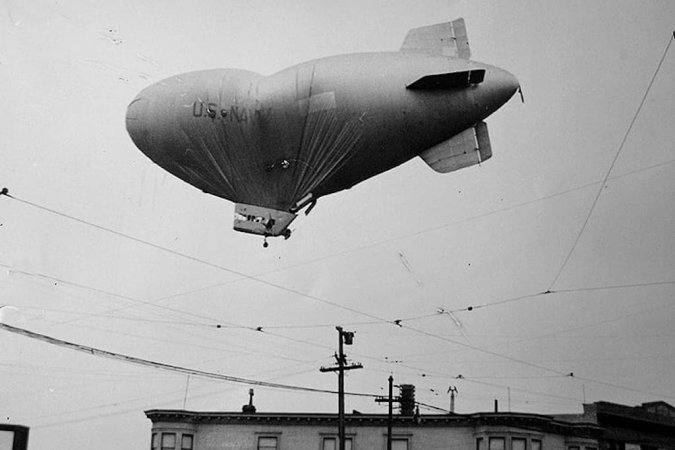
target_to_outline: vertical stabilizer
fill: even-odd
[[[400,50],[403,52],[409,52],[426,53],[431,55],[455,57],[465,59],[470,59],[470,50],[465,23],[463,17],[450,22],[443,23],[412,29],[408,32]]]

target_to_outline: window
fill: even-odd
[[[0,430],[0,450],[11,450],[15,447],[14,445],[15,439],[14,432],[10,430]]]
[[[325,437],[323,440],[323,445],[322,450],[338,450],[339,446],[337,437]],[[352,438],[345,438],[345,450],[352,450]]]
[[[568,450],[580,450],[580,447],[576,445],[572,446],[570,446],[569,445]]]
[[[526,450],[526,439],[524,438],[517,438],[513,437],[511,442],[512,446],[511,450]]]
[[[408,439],[406,438],[393,438],[392,441],[392,450],[409,450]]]
[[[0,449],[5,450],[27,450],[28,446],[28,439],[29,429],[23,426],[0,423]]]
[[[484,440],[482,437],[478,437],[477,439],[476,437],[476,450],[485,450],[484,445]]]
[[[537,439],[532,439],[531,442],[531,450],[542,450],[542,441]]]
[[[161,445],[161,450],[175,450],[176,438],[176,434],[174,433],[164,433],[162,434]]]
[[[503,437],[490,437],[489,440],[489,450],[505,450],[505,438]]]
[[[189,434],[182,434],[181,450],[192,450],[193,448],[193,435]]]
[[[278,439],[277,437],[262,437],[262,436],[258,438],[258,450],[275,450],[277,449]]]
[[[151,448],[151,450],[158,450],[159,446],[159,437],[158,433],[152,433]]]

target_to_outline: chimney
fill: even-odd
[[[410,384],[403,384],[399,386],[400,392],[400,411],[401,415],[408,416],[413,416],[415,411],[415,386]]]
[[[256,408],[253,404],[254,389],[250,388],[252,389],[249,389],[249,402],[247,405],[243,405],[242,408],[242,412],[246,414],[252,414],[256,412]]]

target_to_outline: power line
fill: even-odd
[[[644,104],[664,61],[671,45],[675,37],[675,33],[669,37],[668,43],[648,86],[636,111],[618,148],[605,175],[581,228],[578,233],[573,243],[571,248],[555,276],[553,280],[549,285],[548,290],[552,290],[571,258],[581,238],[584,233],[601,195],[606,186],[607,181],[623,149],[629,135],[642,109]]]
[[[495,352],[468,344],[412,327],[404,326],[409,330],[431,337],[439,339],[475,350],[480,352],[485,353],[535,368],[555,373],[559,375],[565,375],[563,372],[557,371],[544,366]],[[615,289],[631,287],[637,287],[657,285],[672,284],[675,282],[655,282],[653,283],[642,283],[630,285],[618,285],[602,287],[588,288],[579,288],[580,291],[606,289]],[[553,292],[543,293],[521,296],[503,300],[492,304],[479,305],[478,307],[488,306],[532,298],[541,295],[548,294]],[[292,338],[278,334],[274,334],[267,332],[273,336],[301,343],[329,348],[318,344]],[[403,319],[399,320],[389,321],[381,319],[382,323],[393,323],[402,328],[404,327],[401,323]],[[409,318],[410,319],[418,319],[424,317],[428,317],[433,315],[426,315]],[[405,367],[415,370],[421,370],[415,367],[406,365]],[[569,289],[564,292],[573,292],[575,289]],[[258,327],[255,331],[262,331],[262,327]],[[379,361],[381,358],[368,357]],[[472,306],[465,309],[470,311]],[[175,311],[183,313],[180,309]],[[83,285],[78,286],[88,288]],[[374,322],[368,322],[369,325]],[[64,279],[60,281],[66,282]]]
[[[558,399],[578,402],[579,399],[571,397],[557,395],[548,393],[544,393],[525,389],[518,388],[514,388],[510,386],[503,385],[481,381],[476,380],[472,377],[466,377],[459,375],[457,378],[457,380],[465,381],[485,386],[493,387],[506,390],[508,389],[538,396]],[[572,377],[570,373],[566,376]]]
[[[391,321],[351,308],[344,307],[324,299],[302,293],[298,291],[261,280],[251,276],[232,271],[226,268],[222,268],[224,270],[238,274],[246,278],[254,280],[304,297],[352,311],[352,312],[370,317],[382,322],[396,325],[401,327],[400,320]],[[556,373],[561,373],[551,369],[494,352],[483,349],[428,332],[411,327],[405,327],[408,329],[427,336],[436,338],[478,351],[494,355],[505,359]],[[138,242],[146,243],[152,246],[169,252],[176,255],[182,256],[183,254],[133,237],[102,227],[81,220],[38,205],[30,202],[26,202],[30,205],[94,226],[134,240]],[[521,299],[530,298],[540,295],[553,293],[548,291],[547,292],[514,298],[501,301],[498,303],[517,301]],[[197,258],[187,256],[189,259],[201,261]],[[10,197],[16,200],[22,201],[14,197]],[[479,305],[483,307],[488,305]]]
[[[330,347],[313,342],[305,341],[274,333],[267,331],[267,329],[260,326],[248,326],[220,320],[213,321],[213,317],[197,314],[183,310],[160,305],[132,297],[123,295],[63,279],[39,273],[32,273],[15,270],[11,266],[0,263],[0,266],[4,267],[27,276],[33,276],[57,281],[60,283],[73,286],[77,288],[89,290],[120,298],[144,305],[175,313],[210,321],[210,323],[196,323],[192,322],[184,323],[180,323],[141,318],[128,320],[133,320],[182,325],[199,326],[218,329],[239,329],[252,331],[266,334],[281,339],[329,349]],[[90,318],[102,314],[113,313],[124,308],[120,308],[109,310],[101,314],[74,313],[83,317]],[[75,320],[70,320],[57,323],[60,324],[71,323]],[[112,316],[109,318],[122,319],[120,316]],[[37,309],[47,310],[44,308],[36,308]]]
[[[634,388],[613,383],[603,381],[591,378],[578,376],[580,377],[575,377],[582,381],[584,381],[596,384],[621,390],[634,392],[648,395],[658,397],[663,397],[673,399],[675,399],[675,395],[669,395],[641,389]]]
[[[251,275],[255,278],[278,273],[329,259],[338,257],[388,243],[422,234],[433,232],[441,229],[486,217],[491,215],[509,211],[585,189],[603,183],[600,181],[596,181],[527,201],[457,221],[451,222],[410,234],[384,240],[325,256],[308,260],[282,268],[258,273]],[[188,295],[241,281],[246,278],[238,278],[238,279],[221,282],[151,300],[155,304],[161,301]],[[609,180],[614,180],[675,163],[675,159],[672,159],[610,177]],[[264,328],[330,328],[336,325],[330,322],[330,324],[278,326],[267,326]],[[344,323],[345,326],[382,323],[379,321],[374,322],[358,322]],[[134,306],[130,305],[107,311],[108,312],[117,312]],[[520,298],[502,300],[494,304],[516,301]],[[475,308],[492,305],[486,304],[472,307]],[[463,311],[460,309],[456,309],[449,312]],[[413,320],[411,317],[403,320]],[[562,292],[560,289],[555,292]]]
[[[34,203],[19,199],[5,192],[4,195],[15,200],[78,222],[93,226],[95,227],[132,240],[136,242],[140,242],[175,255],[182,256],[194,261],[202,262],[205,264],[258,281],[265,284],[308,298],[343,309],[387,323],[391,323],[401,328],[401,322],[390,321],[377,316],[348,307],[343,306],[315,296],[302,293],[296,290],[265,281],[242,273],[231,270],[213,263],[207,262],[191,256],[185,255],[181,253],[117,231],[91,223],[83,220]],[[411,327],[406,328],[421,334],[433,337],[478,351],[484,352],[516,362],[541,369],[558,373],[557,371],[533,364],[526,361],[503,355],[471,345],[430,333]]]
[[[589,287],[571,288],[567,289],[549,290],[542,292],[513,297],[477,305],[471,305],[453,310],[450,312],[459,312],[472,311],[478,309],[526,300],[533,299],[537,297],[544,296],[552,294],[582,292],[609,290],[624,289],[642,287],[648,287],[668,285],[675,285],[675,281],[668,280],[662,281],[616,285],[612,285]]]
[[[175,390],[154,394],[150,396],[136,398],[128,400],[117,401],[111,404],[99,405],[72,411],[66,411],[65,414],[74,414],[99,409],[111,407],[116,407],[122,404],[128,404],[155,398],[160,396],[164,399],[160,404],[170,404],[185,398],[182,387],[180,391]],[[133,408],[107,413],[102,415],[86,416],[81,418],[49,423],[42,425],[39,424],[31,427],[34,428],[44,428],[51,427],[68,423],[79,423],[104,417],[126,414],[131,412],[138,413],[138,408]],[[216,391],[210,391],[196,395],[192,394],[188,397],[191,399],[208,397],[212,397],[216,394],[221,394],[232,389],[219,389]],[[293,373],[285,374],[276,378],[285,378],[314,371],[314,368]],[[170,400],[165,400],[167,394],[172,394],[180,392],[180,397],[175,397]],[[49,417],[56,415],[64,415],[63,411],[58,413],[40,416],[36,417],[39,419]]]
[[[426,228],[419,231],[369,243],[358,247],[346,250],[321,257],[308,260],[292,265],[283,268],[256,274],[255,276],[262,276],[276,273],[334,258],[343,256],[363,250],[409,238],[441,230],[453,226],[458,225],[502,213],[507,212],[537,203],[563,196],[601,184],[603,181],[595,181],[581,185],[505,207],[489,211],[484,213]],[[614,176],[610,177],[609,180],[614,180],[675,163],[675,159],[672,159]],[[209,286],[208,288],[216,287],[231,283],[234,281],[229,281]],[[187,292],[181,295],[187,295],[193,292]]]
[[[236,275],[249,280],[281,290],[302,297],[311,299],[334,307],[378,320],[384,320],[374,315],[315,296],[281,285],[252,276],[203,259],[170,249],[143,239],[105,227],[47,207],[19,198],[8,193],[7,188],[4,188],[0,196],[5,196],[19,202],[50,213],[84,224],[95,228],[151,247],[173,255]]]
[[[41,273],[32,273],[16,269],[12,266],[1,262],[0,267],[4,267],[16,273],[31,277],[44,278],[75,287],[119,298],[143,305],[204,320],[206,322],[186,322],[164,321],[153,319],[118,316],[111,316],[111,318],[122,320],[141,321],[151,323],[162,323],[212,328],[223,328],[246,329],[254,331],[266,331],[272,329],[302,329],[335,327],[332,323],[318,324],[279,325],[244,325],[218,320],[214,321],[212,317],[194,313],[180,309],[165,306],[152,302],[64,279]],[[674,285],[675,281],[668,280],[650,282],[561,289],[506,298],[501,300],[452,309],[446,312],[470,312],[478,309],[527,300],[551,294],[623,289],[669,285]],[[444,316],[445,311],[439,311],[433,313],[387,320],[379,317],[377,321],[365,321],[344,323],[345,326],[362,326],[367,325],[394,324],[399,326],[403,323],[434,317]],[[101,313],[91,314],[79,312],[35,307],[36,309],[49,310],[77,315],[88,318],[96,315],[113,313],[125,308],[112,309]],[[276,335],[281,338],[291,339],[282,335]]]
[[[335,394],[337,392],[328,390],[260,381],[208,372],[160,363],[130,356],[106,351],[91,347],[72,343],[5,324],[0,322],[0,329],[22,335],[51,344],[94,355],[150,367],[203,377],[236,383],[251,384],[266,387],[310,392]],[[673,396],[660,394],[584,377],[573,377],[580,380],[599,384],[615,388],[665,397],[674,398]],[[549,368],[480,348],[475,348],[477,350],[536,368],[546,370],[562,376],[574,376],[571,374],[566,374]],[[426,335],[469,347],[470,346],[447,338],[420,330],[412,329]],[[373,394],[355,393],[345,393],[349,395],[378,397]],[[474,382],[489,385],[489,383],[474,381]]]
[[[152,302],[106,290],[80,283],[75,282],[45,274],[39,273],[33,273],[17,269],[10,265],[4,263],[0,263],[0,267],[4,267],[15,273],[30,277],[42,278],[54,281],[66,285],[86,290],[129,301],[133,303],[152,307],[163,310],[181,314],[186,316],[190,316],[204,320],[208,317],[186,311],[156,304]],[[113,313],[118,311],[118,309],[105,311],[105,314]],[[93,315],[85,315],[85,317],[90,317]],[[67,321],[62,323],[69,323]],[[232,324],[228,325],[237,326]]]
[[[520,364],[533,368],[560,375],[564,375],[564,372],[563,372],[524,360],[506,355],[483,348],[468,344],[436,334],[427,332],[423,330],[406,326],[405,328],[412,330],[420,334],[435,338],[474,350]]]
[[[190,314],[189,312],[163,307],[156,303],[160,301],[210,289],[246,279],[252,279],[285,290],[285,287],[263,281],[258,277],[288,270],[327,259],[341,256],[375,246],[425,233],[436,231],[440,229],[518,208],[534,203],[553,198],[584,189],[597,184],[604,184],[605,180],[601,182],[594,182],[549,195],[457,221],[452,222],[411,234],[377,242],[361,247],[337,253],[321,258],[317,258],[284,268],[251,275],[243,274],[215,264],[171,250],[138,238],[78,218],[10,195],[5,188],[0,196],[4,195],[12,199],[57,215],[71,219],[76,221],[168,252],[178,256],[186,257],[191,260],[200,262],[241,276],[242,278],[199,288],[189,291],[160,298],[154,301],[145,301],[111,292],[42,274],[33,274],[15,269],[11,266],[0,263],[1,266],[22,274],[47,278],[59,282],[76,286],[150,306],[171,310],[185,314]],[[448,312],[458,312],[475,309],[532,298],[548,293],[549,291],[506,299],[495,302],[455,309]],[[660,167],[675,162],[673,159],[615,176],[609,179],[619,179],[640,172]],[[290,290],[298,295],[322,302],[345,309],[347,307],[296,291]],[[131,306],[127,306],[83,317],[92,317],[96,315],[120,311]],[[346,325],[355,325],[381,323],[384,319],[378,318],[376,322],[354,322]],[[331,327],[335,324],[315,325],[298,326],[296,328]],[[627,285],[625,287],[652,285],[661,284],[671,284],[671,282]],[[264,328],[295,328],[292,326],[268,326]],[[351,309],[351,311],[364,316],[363,312]],[[555,292],[568,292],[571,290],[558,290]],[[418,318],[408,318],[403,320],[415,320]],[[205,317],[196,315],[199,319]],[[239,325],[228,325],[234,327]]]
[[[293,385],[269,382],[226,375],[157,362],[87,346],[70,342],[9,325],[4,323],[0,323],[0,329],[53,345],[105,358],[168,371],[192,375],[204,378],[212,379],[229,382],[279,389],[309,392],[327,394],[337,394],[337,391]],[[358,393],[351,393],[345,392],[346,395],[369,397],[378,397],[374,394]]]
[[[540,365],[485,349],[422,330],[408,326],[403,327],[402,322],[404,319],[389,321],[384,319],[380,319],[382,323],[394,324],[401,328],[405,328],[414,332],[458,345],[477,351],[495,356],[514,362],[542,370],[552,372],[558,375],[565,375],[565,373]],[[297,342],[324,348],[330,348],[316,343],[296,339],[274,333],[266,333],[273,336]],[[644,283],[633,285],[609,286],[603,288],[614,289],[639,286],[643,286],[667,284],[671,284],[674,282],[657,282],[653,283]],[[531,298],[549,293],[541,293],[524,296],[521,296],[503,300],[493,304],[499,304]],[[595,288],[580,288],[580,290],[599,289],[603,287],[597,287]],[[405,367],[415,370],[421,370],[415,367],[406,365]],[[416,319],[429,315],[411,317],[410,319]],[[255,331],[263,331],[262,327],[257,327]],[[79,285],[78,287],[88,288],[87,286]],[[374,359],[380,361],[380,358],[368,357]],[[174,310],[177,312],[184,313],[182,310]],[[465,309],[471,311],[471,306]],[[568,288],[567,292],[574,291]],[[60,281],[67,283],[66,279]],[[489,306],[486,304],[478,307]],[[375,322],[368,322],[369,325]],[[252,329],[249,327],[242,327],[247,328]]]

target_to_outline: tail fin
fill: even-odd
[[[475,126],[463,131],[446,141],[426,150],[419,155],[434,171],[441,173],[447,173],[478,164],[488,159],[492,156],[491,146],[488,133],[487,126],[484,122],[478,122]]]
[[[411,52],[426,53],[431,55],[457,57],[464,59],[470,59],[470,51],[464,18],[460,18],[453,21],[411,29],[406,36],[400,51],[405,52]]]

